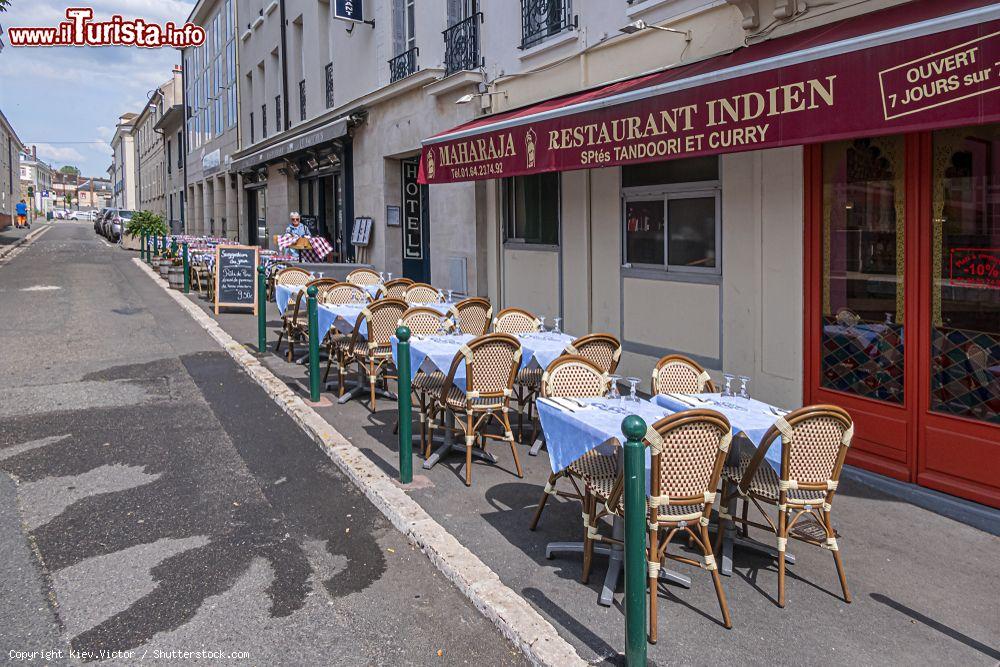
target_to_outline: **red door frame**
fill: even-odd
[[[904,250],[907,265],[904,276],[905,304],[904,331],[916,333],[904,338],[904,404],[899,406],[824,388],[820,384],[822,346],[820,326],[822,307],[821,273],[822,269],[823,207],[822,144],[804,146],[804,348],[803,399],[805,404],[832,403],[849,410],[856,423],[856,436],[847,458],[848,463],[903,481],[915,483],[1000,508],[1000,428],[973,420],[930,412],[931,268],[932,210],[932,134],[925,132],[905,135],[905,207]]]

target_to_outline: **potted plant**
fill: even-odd
[[[179,290],[183,289],[184,279],[183,259],[179,257],[171,257],[167,266],[167,281],[170,288]]]
[[[151,212],[143,210],[134,213],[127,223],[123,235],[122,244],[124,248],[139,250],[144,235],[148,238],[155,236],[161,237],[171,232],[161,216]]]

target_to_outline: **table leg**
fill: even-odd
[[[465,453],[466,449],[464,444],[458,444],[453,442],[454,415],[447,411],[444,418],[444,435],[442,444],[426,459],[422,465],[423,469],[431,469],[438,463],[448,454],[455,452]],[[495,464],[497,461],[496,457],[490,453],[474,447],[472,451],[473,457],[479,460],[483,460]]]
[[[529,456],[537,456],[544,444],[544,440],[540,435],[535,441],[529,451]]]

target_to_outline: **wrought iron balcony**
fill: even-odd
[[[482,12],[478,12],[448,28],[443,33],[445,44],[445,74],[448,75],[460,71],[477,69],[484,64],[480,54],[480,27],[483,17]]]
[[[325,66],[325,84],[326,108],[332,108],[334,104],[333,75],[333,63],[331,62]]]
[[[307,116],[306,107],[306,80],[304,79],[298,83],[299,93],[300,121],[305,121]]]
[[[521,0],[522,20],[522,38],[521,49],[527,49],[543,41],[549,37],[576,26],[576,19],[571,12],[570,0]]]
[[[417,57],[419,54],[419,47],[414,47],[388,60],[390,71],[390,83],[398,81],[416,72],[418,68],[417,65]]]

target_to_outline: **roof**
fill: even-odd
[[[23,151],[26,147],[24,143],[21,141],[13,127],[1,110],[0,111],[0,124],[7,128],[7,130],[16,143],[19,151]]]

